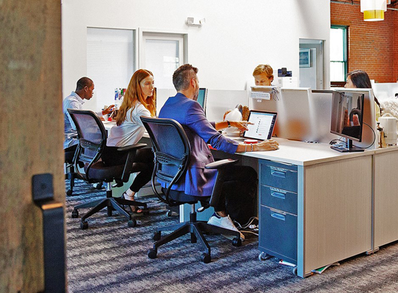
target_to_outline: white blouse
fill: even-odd
[[[127,112],[126,117],[122,124],[119,126],[116,125],[112,127],[108,135],[107,146],[115,146],[119,147],[131,145],[136,144],[142,137],[145,131],[145,129],[140,118],[142,116],[150,117],[151,115],[148,109],[145,108],[142,104],[138,102],[134,108],[130,108]]]

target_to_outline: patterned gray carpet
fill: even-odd
[[[383,247],[375,254],[368,256],[362,255],[340,262],[340,266],[331,267],[322,274],[303,279],[295,276],[291,268],[279,264],[277,259],[258,261],[257,238],[251,237],[240,247],[233,247],[230,241],[220,236],[208,236],[209,243],[212,248],[212,262],[206,265],[199,260],[200,253],[195,244],[191,244],[188,236],[176,240],[160,248],[157,259],[148,259],[147,252],[154,242],[151,238],[155,227],[177,223],[177,218],[166,216],[166,207],[154,198],[145,197],[151,210],[149,216],[139,217],[137,227],[128,228],[126,219],[116,214],[109,218],[105,210],[89,218],[89,229],[80,230],[79,220],[70,217],[74,205],[90,200],[104,197],[104,191],[93,190],[90,185],[78,180],[74,192],[75,196],[66,197],[67,251],[67,263],[69,292],[220,292],[342,292],[398,292],[398,243]]]

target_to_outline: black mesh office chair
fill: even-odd
[[[135,154],[137,150],[146,146],[146,144],[139,143],[134,145],[124,147],[116,148],[120,155],[124,157],[123,163],[116,165],[107,164],[103,159],[112,149],[106,146],[107,133],[102,123],[95,113],[91,111],[85,110],[67,109],[76,126],[79,138],[79,143],[75,157],[75,171],[79,177],[91,183],[102,182],[106,182],[106,198],[78,205],[74,209],[71,217],[76,218],[79,216],[78,209],[92,207],[94,208],[81,217],[81,229],[88,229],[87,218],[106,207],[108,216],[112,216],[112,211],[116,210],[120,213],[128,218],[128,227],[134,227],[136,222],[132,215],[121,206],[130,205],[147,207],[146,203],[127,200],[121,197],[119,198],[112,196],[112,182],[116,181],[118,186],[122,186],[124,182],[128,182],[131,173],[140,172],[140,163],[134,163]]]
[[[172,206],[181,205],[186,203],[191,205],[190,221],[181,223],[170,227],[158,228],[153,237],[155,241],[153,248],[148,251],[148,258],[156,258],[158,247],[186,234],[191,233],[191,243],[196,243],[198,239],[204,250],[201,259],[205,264],[211,262],[211,254],[210,247],[202,233],[214,233],[234,236],[232,243],[235,246],[241,246],[241,241],[239,232],[226,229],[211,225],[203,221],[197,221],[197,216],[195,208],[196,203],[201,202],[202,206],[201,210],[216,203],[221,192],[223,174],[227,167],[237,161],[226,159],[208,164],[205,168],[217,169],[218,173],[212,196],[208,197],[187,195],[183,192],[175,191],[171,189],[172,185],[176,183],[185,176],[185,173],[189,164],[190,152],[190,143],[183,128],[177,121],[170,119],[140,117],[150,136],[155,159],[155,165],[152,177],[152,186],[155,194],[164,202]],[[157,179],[167,183],[167,188],[162,188],[162,192],[159,192],[156,187]],[[161,238],[161,231],[173,231],[173,232]]]

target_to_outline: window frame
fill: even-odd
[[[348,48],[349,50],[348,41],[348,35],[349,27],[344,25],[331,25],[331,29],[341,29],[343,32],[343,60],[331,60],[330,58],[330,65],[333,63],[342,63],[344,67],[344,80],[339,81],[335,81],[331,80],[331,83],[330,81],[332,87],[340,87],[345,85],[348,71]]]
[[[146,41],[149,40],[174,41],[178,42],[179,61],[179,65],[183,64],[188,63],[188,32],[171,32],[167,31],[155,30],[139,29],[139,47],[138,51],[139,55],[138,62],[140,68],[147,68],[146,59]],[[170,80],[170,89],[175,89]],[[158,88],[162,89],[161,87]]]

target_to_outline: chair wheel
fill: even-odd
[[[171,210],[169,210],[166,212],[166,216],[169,217],[173,217],[178,216],[178,213]]]
[[[264,261],[269,259],[273,257],[272,256],[264,252],[261,252],[258,257],[260,261]]]
[[[294,267],[292,270],[293,274],[297,276],[297,267]]]
[[[156,241],[160,240],[161,238],[161,232],[159,231],[160,232],[155,232],[153,236],[153,240]]]
[[[81,229],[84,230],[88,228],[88,222],[86,221],[82,221],[80,224]]]
[[[240,237],[235,237],[234,239],[233,237],[232,244],[232,245],[236,247],[240,247],[242,245],[242,241],[241,241]]]
[[[107,214],[108,216],[112,216],[112,208],[108,207],[107,210]]]
[[[94,183],[93,185],[93,188],[98,190],[102,189],[102,182],[98,183]]]
[[[155,259],[157,256],[157,250],[154,249],[150,249],[148,252],[148,257],[151,259]]]
[[[73,210],[71,215],[73,219],[74,218],[78,218],[79,216],[78,210]]]
[[[211,256],[207,253],[203,253],[201,256],[201,261],[205,263],[210,263],[211,261]]]
[[[72,190],[68,190],[66,193],[67,196],[71,196],[73,191]]]
[[[132,219],[128,221],[128,227],[135,227],[137,224],[136,220],[134,219]]]

